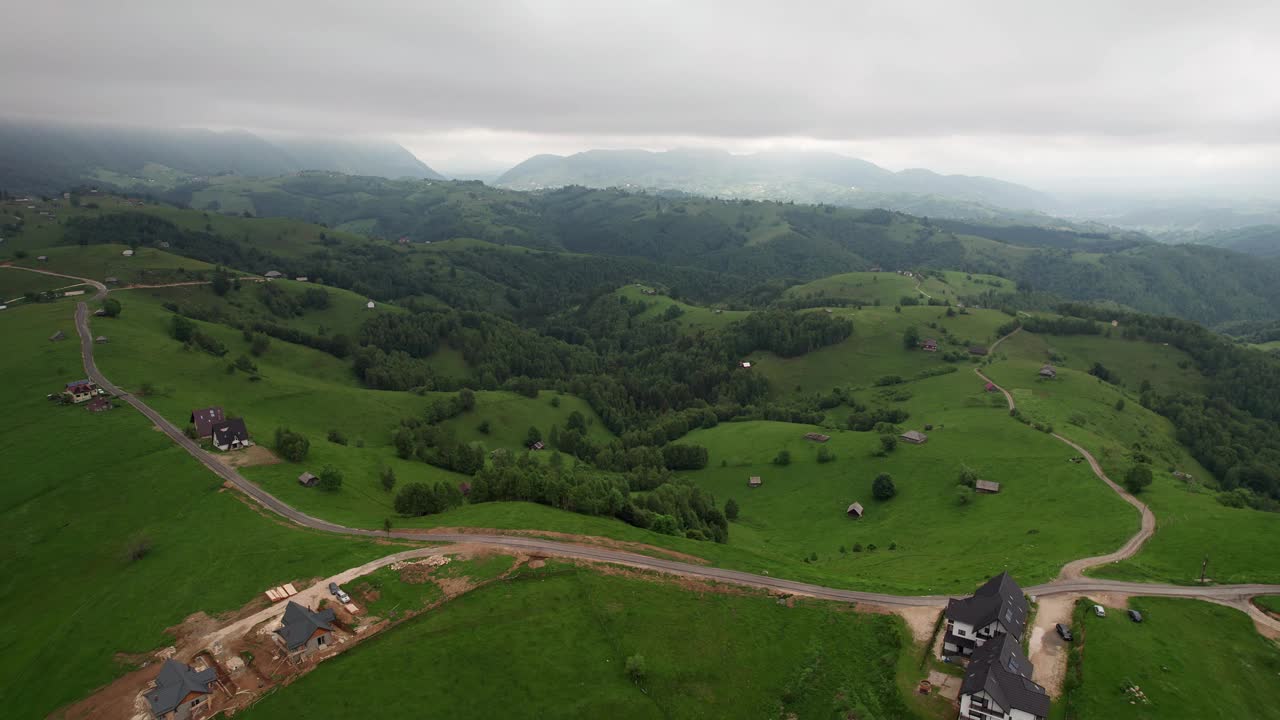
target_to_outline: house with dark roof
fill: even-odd
[[[224,415],[222,407],[211,407],[193,410],[189,418],[189,422],[195,426],[197,437],[201,438],[211,436],[213,424],[224,421]]]
[[[286,607],[281,627],[275,631],[275,639],[292,655],[303,655],[320,650],[332,644],[332,636],[335,614],[333,608],[315,612],[291,600]]]
[[[970,720],[1042,720],[1049,715],[1050,701],[1045,688],[1032,681],[1034,667],[1022,652],[1019,642],[1009,634],[987,643],[976,651],[967,668],[960,692],[960,718]]]
[[[94,383],[86,379],[74,381],[66,384],[63,393],[72,402],[76,404],[82,403],[91,400],[95,395],[98,388]]]
[[[1019,641],[1025,629],[1028,609],[1027,602],[1022,590],[1008,573],[1004,572],[992,578],[976,590],[971,597],[960,599],[950,599],[945,610],[946,624],[943,647],[945,653],[950,654],[972,655],[975,650],[991,640],[1007,635]]]
[[[318,482],[318,477],[310,472],[304,472],[297,477],[298,483],[304,487],[314,487]]]
[[[983,346],[972,346],[968,348],[968,352],[973,355],[978,356],[986,356],[988,353],[988,349]]]
[[[212,697],[216,673],[212,667],[197,671],[189,665],[170,659],[165,661],[156,679],[154,688],[146,691],[145,696],[153,716],[158,720],[188,720],[196,709],[207,703]]]
[[[220,450],[225,451],[247,447],[253,444],[250,439],[243,419],[237,418],[232,418],[213,425],[211,436],[213,445]]]

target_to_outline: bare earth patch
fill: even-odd
[[[240,450],[224,452],[216,452],[210,453],[218,462],[228,467],[237,468],[253,466],[278,464],[283,461],[267,448],[261,445],[254,445]]]
[[[440,534],[472,534],[520,536],[550,539],[584,545],[626,551],[672,559],[694,564],[705,565],[709,562],[699,557],[680,552],[646,544],[609,538],[540,530],[461,527],[439,527],[416,531],[423,535]]]
[[[1052,698],[1059,695],[1067,664],[1067,645],[1056,632],[1055,625],[1060,622],[1069,626],[1077,595],[1054,595],[1039,598],[1039,603],[1029,641],[1029,657],[1035,669],[1035,681],[1044,686]]]
[[[910,629],[914,640],[918,643],[930,642],[931,637],[941,609],[936,607],[896,607],[891,611],[901,616]],[[864,609],[861,604],[858,609]]]

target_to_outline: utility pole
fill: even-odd
[[[1206,554],[1202,563],[1202,570],[1200,580],[1201,584],[1204,584],[1206,575],[1207,565],[1209,558]]]

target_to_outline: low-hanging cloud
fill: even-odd
[[[253,128],[288,132],[387,135],[424,138],[424,146],[473,130],[531,138],[632,138],[641,146],[658,144],[661,138],[707,138],[738,147],[771,137],[856,147],[880,141],[894,147],[945,145],[947,137],[984,138],[1017,151],[1068,140],[1099,150],[1119,143],[1193,151],[1256,146],[1269,155],[1280,142],[1280,86],[1271,76],[1280,64],[1280,4],[1264,2],[1087,2],[1054,4],[1015,2],[644,2],[368,2],[347,4],[286,0],[197,4],[143,1],[109,4],[32,2],[0,23],[0,85],[6,112],[31,116],[146,124]]]

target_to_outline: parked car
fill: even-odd
[[[341,603],[346,604],[351,603],[351,598],[340,587],[337,593],[337,598]]]
[[[1143,616],[1138,610],[1128,609],[1128,615],[1131,620],[1136,623],[1140,623],[1143,622]]]
[[[1073,635],[1069,627],[1059,622],[1056,626],[1056,631],[1065,642],[1073,642]]]
[[[336,582],[331,582],[328,586],[328,590],[332,595],[336,596],[340,593],[340,588]]]
[[[1106,617],[1106,612],[1104,607],[1098,604],[1094,604],[1092,608],[1094,614],[1098,617]]]

